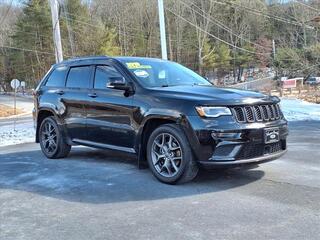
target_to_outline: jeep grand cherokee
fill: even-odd
[[[73,59],[54,65],[44,77],[35,91],[35,101],[34,118],[36,129],[36,142],[39,142],[44,155],[49,158],[62,158],[67,156],[72,146],[78,144],[93,147],[111,149],[136,154],[140,165],[146,162],[156,178],[163,182],[172,184],[191,180],[196,176],[199,166],[232,166],[269,161],[278,158],[286,152],[287,123],[279,107],[279,99],[256,92],[227,88],[218,88],[191,70],[174,62],[148,58],[124,57],[110,57],[102,56]]]

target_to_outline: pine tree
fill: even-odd
[[[52,63],[54,63],[54,50],[52,36],[52,26],[50,9],[47,1],[37,0],[29,0],[26,4],[16,24],[16,32],[12,37],[14,46],[18,48],[31,50],[29,51],[20,51],[12,50],[10,56],[9,66],[12,77],[27,81],[27,85],[34,87],[39,80],[49,68]]]

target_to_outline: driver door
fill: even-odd
[[[115,78],[124,77],[113,65],[110,64],[106,65],[96,65],[95,67],[92,88],[89,94],[90,100],[87,106],[87,132],[88,140],[93,143],[99,144],[103,147],[114,149],[117,149],[129,152],[133,152],[135,133],[134,129],[132,126],[132,114],[133,106],[132,108],[133,96],[125,96],[124,91],[122,90],[112,89],[107,87],[110,79]]]

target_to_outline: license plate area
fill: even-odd
[[[270,143],[274,143],[279,141],[280,139],[279,128],[267,128],[265,129],[264,130],[265,142],[266,144]]]

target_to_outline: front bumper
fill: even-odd
[[[287,150],[286,138],[288,134],[287,121],[284,119],[280,119],[276,121],[261,123],[252,123],[240,124],[227,117],[223,117],[214,120],[210,119],[204,119],[197,117],[189,117],[188,119],[190,131],[186,131],[191,146],[196,157],[201,165],[208,166],[228,166],[255,163],[259,163],[273,160],[282,156]],[[265,143],[265,128],[275,128],[279,129],[279,141],[272,143]]]
[[[207,168],[217,166],[237,166],[247,164],[257,164],[266,162],[274,160],[279,158],[284,155],[287,151],[287,149],[271,154],[269,154],[258,157],[247,159],[238,160],[230,161],[199,161],[200,165]]]

